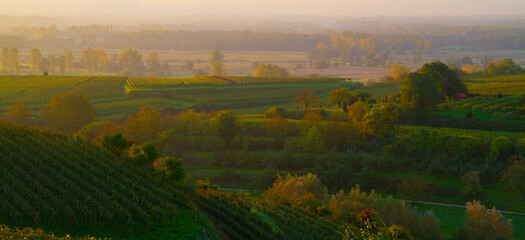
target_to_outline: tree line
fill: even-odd
[[[127,48],[157,50],[211,50],[217,48],[225,50],[248,51],[296,51],[307,52],[314,48],[318,43],[323,42],[327,44],[332,41],[338,44],[334,45],[343,62],[351,60],[344,52],[355,51],[351,45],[355,44],[360,45],[360,41],[366,44],[369,38],[377,46],[376,52],[381,53],[385,52],[400,53],[427,52],[434,48],[453,46],[460,46],[478,49],[492,50],[513,49],[525,49],[525,32],[524,28],[500,27],[488,28],[478,27],[451,27],[444,29],[425,29],[425,33],[419,29],[415,29],[394,34],[390,33],[375,33],[355,31],[346,31],[336,34],[331,30],[327,30],[323,33],[305,33],[286,31],[268,33],[247,31],[176,31],[144,29],[145,30],[127,32],[114,30],[105,26],[89,25],[91,26],[73,26],[67,29],[61,30],[54,26],[42,27],[21,27],[13,28],[10,35],[0,36],[0,45],[16,47],[62,48],[66,45],[70,48],[81,48],[88,46],[95,48],[116,49]]]

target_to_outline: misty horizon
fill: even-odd
[[[54,16],[58,15],[67,16],[77,15],[86,16],[103,15],[122,16],[161,17],[196,15],[202,14],[266,17],[279,15],[296,16],[321,16],[342,17],[397,16],[414,17],[429,16],[433,17],[444,16],[472,16],[525,15],[525,1],[510,0],[494,1],[477,1],[471,0],[458,2],[449,0],[439,1],[434,0],[430,1],[403,0],[397,1],[373,0],[365,2],[336,0],[329,0],[322,3],[310,0],[306,1],[294,0],[283,1],[271,0],[263,2],[240,0],[230,0],[218,2],[212,2],[200,0],[188,2],[177,0],[173,1],[167,0],[114,0],[110,1],[94,0],[87,2],[73,2],[62,0],[39,1],[35,0],[24,0],[20,1],[0,3],[0,14],[14,15],[18,16],[29,15]]]

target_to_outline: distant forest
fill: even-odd
[[[142,29],[144,30],[126,32],[114,30],[111,25],[72,26],[66,29],[59,29],[53,25],[46,27],[33,27],[23,26],[13,27],[3,35],[0,35],[0,46],[24,48],[65,48],[74,49],[85,48],[118,49],[131,48],[145,50],[208,50],[215,49],[239,51],[294,51],[309,52],[321,42],[330,43],[334,35],[341,35],[358,41],[362,39],[370,39],[376,49],[381,49],[395,54],[413,53],[415,49],[427,43],[431,43],[433,48],[456,46],[482,50],[525,50],[525,28],[499,27],[484,28],[480,27],[457,27],[441,28],[437,30],[416,30],[399,34],[374,33],[353,31],[337,32],[328,30],[323,33],[312,34],[293,32],[212,31],[174,31]]]

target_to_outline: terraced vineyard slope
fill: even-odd
[[[131,78],[127,80],[128,88],[133,90],[144,89],[174,88],[181,87],[194,87],[201,86],[214,87],[225,86],[248,85],[290,84],[319,83],[331,83],[342,82],[343,78],[308,78],[292,77],[280,78],[258,77],[223,76],[197,76],[193,78]]]
[[[500,93],[504,95],[514,95],[521,94],[525,93],[525,75],[510,75],[506,76],[485,77],[469,79],[465,81],[468,88],[469,92],[474,94],[491,95],[495,95]]]
[[[0,222],[10,225],[38,227],[40,226],[52,228],[58,226],[74,229],[89,226],[99,226],[104,225],[129,229],[139,228],[154,223],[167,223],[182,207],[179,200],[182,196],[176,193],[157,186],[143,176],[137,174],[115,159],[116,157],[98,147],[65,135],[61,135],[0,123]]]
[[[114,97],[119,97],[124,95],[123,85],[125,78],[121,77],[98,77],[76,76],[0,76],[0,105],[7,105],[16,100],[20,100],[30,104],[46,104],[53,96],[67,92],[76,92],[83,95],[87,95],[91,99]]]

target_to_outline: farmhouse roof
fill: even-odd
[[[454,96],[454,98],[468,98],[466,97],[468,96],[463,93],[456,93]]]

